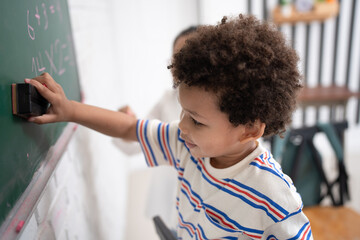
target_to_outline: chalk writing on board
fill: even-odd
[[[29,23],[29,10],[27,10],[27,26],[28,34],[30,38],[30,39],[34,40],[35,38],[35,34],[34,29]]]
[[[58,39],[56,39],[55,42],[50,44],[50,48],[38,53],[36,56],[32,57],[32,72],[35,72],[36,77],[40,73],[46,71],[50,73],[50,75],[56,74],[60,76],[65,73],[66,69],[66,63],[70,65],[72,64],[70,55],[69,54],[70,50],[67,43],[63,43]],[[44,63],[50,66],[47,70]]]
[[[53,14],[58,13],[60,20],[60,22],[63,18],[60,5],[58,1],[55,6],[51,4],[49,6],[44,3],[41,4],[41,7],[37,6],[36,5],[34,9],[28,9],[27,12],[27,28],[28,34],[31,40],[35,40],[36,36],[35,30],[44,30],[46,31],[49,27],[49,14],[47,13]]]
[[[35,56],[32,57],[31,61],[31,65],[32,71],[36,76],[45,71],[49,72],[52,75],[56,74],[59,76],[63,75],[66,71],[66,63],[72,66],[72,60],[69,54],[73,49],[69,49],[68,46],[71,46],[70,42],[65,42],[70,40],[68,37],[64,42],[58,38],[48,46],[48,48],[42,51],[37,52]],[[48,4],[42,3],[38,5],[31,9],[27,9],[27,31],[28,35],[31,40],[36,41],[37,33],[42,31],[45,33],[51,26],[52,21],[57,21],[53,18],[50,17],[55,14],[57,14],[61,22],[63,18],[60,5],[58,1],[54,4]]]

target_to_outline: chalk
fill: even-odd
[[[35,87],[27,83],[20,83],[11,85],[12,101],[12,114],[26,119],[33,116],[39,116],[45,114],[49,106],[49,102],[44,98],[40,94]]]
[[[19,233],[23,227],[25,222],[26,221],[20,220],[22,221],[19,221],[18,225],[16,227],[16,232]]]

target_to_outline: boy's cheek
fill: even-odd
[[[201,153],[200,155],[200,152],[198,148],[199,147],[196,147],[191,149],[190,148],[190,152],[192,156],[196,158],[200,158],[204,157],[204,155],[203,157]]]

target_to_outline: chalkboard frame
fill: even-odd
[[[26,189],[10,212],[0,228],[0,238],[3,240],[9,240],[16,239],[21,235],[23,230],[29,221],[45,189],[47,184],[54,173],[56,168],[60,161],[62,156],[66,149],[78,125],[74,123],[68,123],[60,137],[58,139],[55,145],[49,149],[48,153],[38,170],[36,171],[32,180]]]
[[[24,78],[32,78],[46,72],[50,73],[55,80],[62,85],[65,93],[70,100],[82,101],[80,80],[77,63],[70,16],[67,0],[55,0],[51,1],[43,0],[20,1],[4,0],[0,9],[0,31],[2,35],[0,39],[0,102],[0,121],[1,133],[0,140],[0,240],[6,237],[8,233],[15,234],[14,225],[18,226],[19,221],[28,222],[29,211],[32,211],[43,189],[37,187],[40,186],[45,187],[51,169],[48,165],[56,165],[64,149],[59,146],[70,140],[63,136],[73,124],[65,123],[66,122],[38,125],[27,121],[17,116],[12,115],[11,84],[16,83],[23,83]],[[39,190],[34,193],[34,188]]]

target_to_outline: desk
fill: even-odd
[[[313,234],[314,240],[360,240],[360,214],[349,208],[345,207],[321,207],[318,206],[314,207],[308,207],[303,210],[307,217],[309,218]]]

